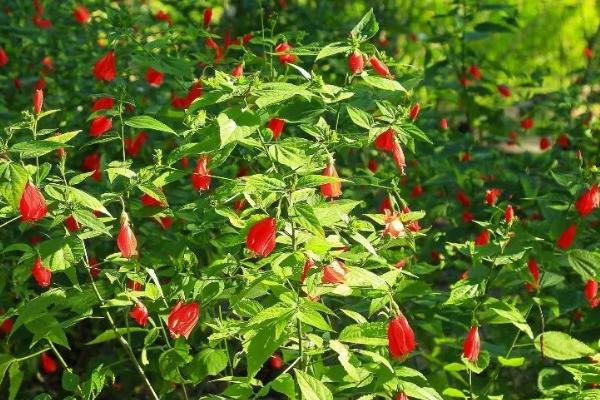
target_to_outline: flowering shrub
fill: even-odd
[[[1,138],[0,149],[1,352],[0,367],[2,398],[255,399],[443,399],[600,398],[600,328],[600,270],[598,121],[593,112],[594,48],[600,29],[586,42],[580,64],[561,77],[573,83],[545,87],[541,69],[526,77],[486,55],[483,45],[517,33],[521,16],[516,6],[455,1],[434,16],[440,24],[416,18],[426,33],[399,32],[395,2],[381,1],[372,10],[357,0],[353,10],[346,2],[236,1],[200,6],[194,1],[133,1],[45,2],[8,1],[0,17]]]

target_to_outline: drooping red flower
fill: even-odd
[[[210,8],[206,8],[203,13],[203,22],[204,28],[207,28],[211,22],[213,13],[212,8],[208,7]]]
[[[479,68],[475,65],[471,65],[468,70],[475,80],[480,80],[482,76],[482,74]]]
[[[3,48],[1,46],[0,49],[0,67],[2,67],[8,64],[9,60],[9,58],[7,54]]]
[[[80,24],[85,24],[89,23],[91,18],[90,13],[87,8],[83,5],[82,6],[81,4],[76,6],[73,12],[73,15],[76,21]]]
[[[589,304],[591,308],[596,308],[600,303],[600,297],[598,297],[598,281],[591,279],[586,282],[585,290],[584,288],[584,293],[586,300]]]
[[[385,77],[391,77],[391,75],[389,69],[386,64],[381,61],[374,55],[369,58],[369,62],[377,74],[378,74]]]
[[[96,181],[101,181],[102,176],[101,173],[101,163],[100,154],[96,153],[93,153],[86,156],[83,161],[82,166],[83,171],[93,171],[91,178]]]
[[[308,257],[305,262],[304,264],[302,273],[300,277],[300,283],[302,283],[303,284],[309,272],[313,267],[314,269],[315,264],[314,260],[312,258]]]
[[[547,149],[551,146],[551,142],[549,138],[547,137],[541,137],[540,139],[539,146],[542,151]]]
[[[469,331],[465,340],[463,344],[463,356],[471,362],[476,363],[478,359],[480,351],[480,340],[477,326],[472,326]]]
[[[506,208],[505,213],[505,221],[509,224],[511,224],[513,220],[514,216],[514,211],[512,205],[509,204]]]
[[[527,119],[523,119],[520,123],[521,127],[525,130],[529,130],[533,128],[534,124],[534,120],[531,118],[525,118]]]
[[[394,238],[401,237],[399,236],[404,236],[405,232],[405,228],[403,224],[400,219],[399,213],[392,213],[386,210],[384,218],[385,228],[383,232],[383,236],[388,235]]]
[[[139,325],[143,327],[145,327],[147,323],[148,319],[148,312],[146,307],[141,303],[137,302],[132,308],[129,313],[130,317]]]
[[[271,356],[269,360],[270,362],[271,367],[276,370],[278,370],[282,368],[284,364],[283,361],[283,360],[280,355],[276,353]]]
[[[171,337],[176,338],[182,336],[187,339],[188,339],[198,320],[199,314],[199,304],[195,302],[192,302],[185,304],[179,301],[171,311],[168,317],[167,326],[170,333]]]
[[[567,250],[570,247],[574,240],[576,235],[577,226],[574,224],[572,224],[563,232],[557,241],[557,246],[563,250]]]
[[[273,135],[274,139],[278,139],[280,136],[285,126],[285,120],[279,118],[273,117],[269,122],[267,127],[271,130]]]
[[[167,22],[169,27],[172,26],[173,23],[171,18],[169,14],[163,10],[160,10],[156,13],[155,18],[160,21]]]
[[[440,121],[440,125],[441,129],[445,131],[448,130],[449,126],[448,127],[448,122],[446,118],[442,118]]]
[[[116,74],[116,60],[115,55],[113,51],[109,51],[106,55],[100,58],[96,63],[93,70],[93,73],[96,79],[101,81],[103,80],[109,82],[115,78]]]
[[[70,232],[74,232],[80,229],[80,226],[76,219],[75,219],[73,215],[69,215],[64,221],[64,225]]]
[[[339,260],[333,260],[330,264],[324,267],[323,270],[322,282],[325,283],[334,284],[341,283],[345,282],[345,276],[348,272],[347,268],[343,262]]]
[[[20,209],[21,219],[24,222],[35,222],[45,217],[47,213],[47,206],[44,198],[41,192],[31,183],[27,182],[25,186],[24,191],[20,200],[19,209]]]
[[[463,206],[468,208],[471,207],[472,202],[471,201],[469,197],[464,192],[460,191],[458,192],[457,193],[457,199]]]
[[[297,57],[291,52],[292,48],[287,42],[283,42],[278,44],[275,48],[275,52],[276,52],[279,58],[280,63],[282,64],[293,63],[296,61]]]
[[[409,118],[414,122],[418,117],[420,110],[420,105],[419,103],[415,103],[411,108],[409,112]]]
[[[214,61],[215,64],[221,61],[224,57],[224,53],[220,46],[210,37],[206,39],[205,44],[206,47],[215,50],[215,54]]]
[[[108,97],[101,97],[94,102],[92,108],[92,112],[94,112],[105,109],[112,109],[114,105],[114,101],[112,98]]]
[[[48,269],[43,266],[41,257],[38,256],[32,267],[31,273],[33,277],[36,281],[40,287],[44,288],[50,286],[52,276],[52,272]]]
[[[510,89],[508,86],[500,84],[496,86],[497,90],[502,96],[506,98],[511,97],[512,94]]]
[[[401,312],[398,316],[389,322],[387,333],[388,339],[388,347],[392,358],[398,358],[405,357],[415,349],[416,345],[414,333],[405,316]]]
[[[90,125],[90,136],[95,137],[99,137],[110,130],[112,127],[112,119],[108,118],[104,116],[100,115],[100,116],[95,117],[92,121]]]
[[[159,87],[162,85],[164,77],[164,73],[161,72],[156,70],[151,67],[148,67],[146,73],[145,78],[148,84],[153,87]]]
[[[274,250],[276,243],[276,223],[275,218],[267,217],[253,224],[247,233],[246,242],[246,246],[255,256],[264,257],[268,256]]]
[[[358,51],[354,51],[349,55],[348,60],[348,66],[351,73],[355,75],[360,74],[363,72],[364,68],[364,59],[362,54]]]
[[[594,209],[600,207],[600,189],[598,184],[594,184],[590,189],[583,192],[575,204],[577,210],[580,216],[584,217],[592,213]]]
[[[57,371],[59,367],[59,366],[56,360],[50,355],[46,352],[45,352],[40,355],[40,361],[41,367],[44,373],[47,374],[51,374]]]
[[[135,236],[130,226],[129,222],[129,218],[126,212],[122,212],[120,220],[120,228],[119,233],[117,239],[117,245],[123,257],[128,258],[138,255],[137,246],[137,241]]]
[[[135,158],[138,154],[147,140],[148,136],[147,133],[142,131],[138,133],[138,135],[133,139],[129,138],[125,138],[125,149],[128,154]]]
[[[483,246],[488,244],[490,239],[490,231],[486,229],[485,229],[479,233],[474,242],[476,246]]]
[[[203,93],[201,83],[196,81],[190,88],[187,93],[185,97],[178,97],[173,94],[171,96],[171,103],[174,108],[185,109],[189,107],[195,99],[201,97]]]
[[[485,200],[486,204],[490,206],[494,206],[497,202],[498,198],[502,192],[502,189],[496,188],[491,188],[486,191]]]
[[[208,169],[209,156],[203,153],[199,158],[193,172],[192,177],[192,184],[195,190],[200,191],[205,191],[209,189],[211,182],[210,169]]]
[[[386,212],[386,210],[391,213],[393,210],[391,200],[389,196],[387,194],[383,199],[381,205],[380,203],[379,211],[380,213],[385,214]]]
[[[320,185],[320,189],[321,193],[325,198],[329,198],[333,199],[342,196],[341,182],[338,175],[334,165],[331,163],[327,165],[323,171],[322,175],[326,177],[330,177],[336,179],[332,182]]]
[[[383,151],[388,152],[392,152],[394,147],[395,138],[394,135],[394,131],[390,128],[378,135],[378,136],[373,142],[376,148]]]
[[[36,115],[40,113],[42,109],[44,100],[44,95],[43,91],[38,89],[39,90],[35,90],[33,98],[33,104],[34,114],[37,114]]]

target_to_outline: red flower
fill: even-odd
[[[7,54],[3,48],[1,46],[0,49],[0,67],[2,67],[8,64],[9,60],[9,58]]]
[[[109,51],[108,53],[97,61],[92,72],[97,80],[103,80],[108,82],[112,81],[115,77],[116,73],[116,62],[115,55],[113,51]]]
[[[136,157],[143,146],[147,140],[148,136],[145,132],[141,131],[133,140],[130,138],[125,138],[125,149],[127,153],[133,157]]]
[[[324,168],[322,176],[329,177],[336,179],[330,183],[325,183],[320,186],[320,190],[322,195],[326,198],[336,198],[342,195],[341,184],[336,170],[333,164],[331,163]]]
[[[242,44],[245,45],[252,39],[253,35],[252,33],[247,33],[249,34],[245,34],[242,38]]]
[[[593,57],[593,51],[589,47],[585,47],[583,51],[584,57],[588,59],[592,59]]]
[[[149,85],[153,87],[160,87],[163,82],[164,75],[165,74],[161,72],[156,70],[149,66],[146,72],[145,78]]]
[[[580,216],[584,217],[588,215],[596,208],[600,207],[600,189],[598,184],[594,184],[591,188],[583,193],[575,203],[576,208]]]
[[[385,227],[383,235],[388,235],[394,238],[396,238],[400,236],[404,236],[405,230],[403,223],[401,221],[398,213],[393,213],[393,214],[386,210],[384,218]]]
[[[246,246],[255,256],[266,257],[274,250],[276,243],[276,220],[270,217],[266,217],[252,225],[247,234],[246,241]]]
[[[37,90],[44,90],[46,87],[46,83],[44,79],[45,78],[41,78],[37,80],[34,89]]]
[[[42,18],[42,13],[38,14],[34,15],[32,19],[35,25],[42,29],[47,29],[53,26],[50,20]]]
[[[169,27],[172,26],[172,20],[168,13],[163,10],[159,10],[156,14],[155,17],[157,20],[167,22]]]
[[[505,212],[505,221],[509,224],[511,224],[513,220],[514,216],[514,211],[512,205],[509,204],[506,209]]]
[[[64,222],[64,223],[66,227],[70,232],[74,232],[80,229],[80,225],[79,224],[76,220],[73,215],[71,215],[65,219]]]
[[[285,120],[278,118],[272,118],[269,122],[267,127],[271,130],[275,139],[279,138],[285,126]]]
[[[472,223],[474,218],[473,214],[471,212],[467,211],[466,210],[463,214],[462,218],[463,222],[468,223]]]
[[[40,362],[43,372],[47,374],[51,374],[57,371],[59,367],[57,361],[51,356],[46,352],[45,352],[41,354],[40,358]]]
[[[539,146],[542,151],[545,150],[551,146],[551,143],[549,138],[545,137],[541,137],[540,139]]]
[[[446,118],[442,118],[440,122],[440,126],[442,130],[448,130],[448,122]]]
[[[34,114],[38,115],[41,111],[43,106],[44,97],[44,95],[43,91],[38,89],[39,90],[35,90],[33,98],[33,104]]]
[[[533,283],[531,284],[532,288],[537,288],[539,284],[539,267],[535,259],[531,258],[530,258],[527,265],[529,271],[532,278]]]
[[[77,22],[81,24],[88,24],[91,18],[88,10],[85,6],[81,5],[77,5],[73,11],[73,15]]]
[[[395,137],[394,136],[394,131],[390,128],[382,133],[375,139],[374,143],[376,147],[380,150],[388,152],[392,152],[394,148]]]
[[[512,94],[510,89],[505,85],[497,85],[497,90],[502,96],[508,98],[509,96],[510,98]]]
[[[304,264],[302,273],[300,278],[300,282],[303,284],[308,274],[308,273],[315,265],[314,260],[313,262],[312,258],[308,257],[305,262]]]
[[[142,283],[129,279],[127,283],[127,288],[133,291],[140,291],[144,288],[143,287]]]
[[[168,317],[167,326],[172,337],[175,338],[182,336],[188,339],[191,332],[197,323],[199,314],[199,306],[197,302],[191,302],[184,305],[180,300],[171,311]]]
[[[409,118],[414,122],[417,118],[419,114],[420,110],[420,105],[419,103],[415,103],[411,108],[409,112]]]
[[[379,166],[376,160],[372,158],[368,161],[367,168],[374,173],[376,172]]]
[[[132,319],[139,325],[143,327],[145,327],[147,323],[148,319],[148,312],[145,306],[141,303],[136,303],[130,311],[129,314]]]
[[[168,230],[166,229],[170,229],[173,223],[173,218],[168,216],[164,216],[159,218],[159,223],[163,229]]]
[[[192,184],[195,190],[200,191],[200,190],[205,191],[210,188],[211,180],[210,171],[208,167],[209,156],[203,153],[198,160],[196,166],[192,175]]]
[[[471,160],[472,158],[471,154],[468,152],[464,152],[461,157],[461,161],[466,162]]]
[[[349,55],[348,60],[348,66],[352,74],[356,75],[362,73],[364,69],[364,60],[362,54],[358,51],[354,51]]]
[[[96,181],[100,181],[102,177],[101,174],[101,164],[100,155],[97,153],[93,153],[86,156],[83,161],[82,168],[85,171],[93,171],[91,178]]]
[[[11,331],[14,323],[12,319],[9,318],[9,319],[4,320],[0,325],[0,332],[5,335],[9,334]]]
[[[101,136],[112,128],[112,119],[108,118],[104,116],[96,116],[92,121],[90,127],[90,135],[93,137],[99,137]]]
[[[137,248],[137,241],[135,236],[129,224],[129,219],[128,215],[122,211],[120,224],[121,224],[119,232],[117,239],[117,245],[123,257],[128,258],[138,255]]]
[[[144,206],[153,207],[164,207],[167,205],[161,200],[155,199],[155,198],[149,195],[144,193],[141,197],[141,201]]]
[[[284,364],[282,359],[280,355],[278,354],[273,354],[270,358],[270,364],[272,368],[277,370],[282,368]]]
[[[212,8],[207,8],[204,10],[203,17],[203,24],[206,29],[209,25],[212,19],[212,15],[213,13]]]
[[[188,91],[187,95],[184,97],[178,97],[172,94],[171,99],[171,103],[174,108],[184,109],[188,108],[195,99],[201,97],[203,92],[202,91],[202,87],[200,82],[197,82],[192,85]]]
[[[389,196],[387,194],[382,201],[381,205],[380,203],[379,212],[385,214],[387,210],[388,211],[391,213],[393,210],[391,201]]]
[[[417,232],[421,230],[418,220],[414,220],[407,223],[406,226],[411,232]],[[402,211],[403,214],[407,214],[411,212],[410,208],[408,207],[404,207]]]
[[[387,332],[389,352],[393,358],[397,358],[404,357],[411,353],[415,348],[416,346],[414,333],[404,315],[401,312],[396,318],[390,321]]]
[[[489,230],[485,229],[486,230],[481,231],[475,240],[475,244],[476,246],[480,246],[487,245],[489,242],[490,238],[490,234]]]
[[[566,250],[570,247],[574,240],[576,235],[576,232],[577,228],[575,224],[572,224],[563,232],[557,241],[557,246],[562,249]]]
[[[231,74],[235,77],[239,77],[243,76],[243,71],[244,65],[242,64],[237,64],[233,69]]]
[[[90,257],[89,260],[90,274],[92,275],[93,279],[97,279],[98,276],[100,272],[100,268],[97,261],[94,257]]]
[[[402,149],[399,143],[394,139],[393,148],[392,152],[393,156],[394,162],[401,173],[403,176],[405,173],[404,168],[406,167],[406,163],[404,154]]]
[[[464,192],[460,191],[457,194],[457,200],[465,207],[471,207],[471,203],[472,204],[470,199]]]
[[[92,112],[94,112],[105,109],[112,109],[114,105],[114,101],[112,98],[108,97],[101,97],[94,102],[92,108]]]
[[[463,356],[471,362],[475,363],[477,362],[480,350],[480,340],[477,326],[472,326],[469,331],[463,345]]]
[[[533,128],[534,124],[534,120],[531,118],[525,118],[527,119],[523,119],[520,124],[523,129],[528,130]]]
[[[48,269],[43,266],[41,257],[38,256],[32,268],[31,273],[34,278],[40,287],[44,288],[50,286],[52,276],[52,272]]]
[[[403,392],[396,394],[395,400],[409,400],[409,397]]]
[[[26,183],[19,205],[21,216],[21,220],[24,222],[35,222],[45,217],[47,213],[47,206],[44,198],[40,191],[35,186],[29,182]]]
[[[424,191],[421,185],[419,184],[416,184],[411,192],[411,197],[413,198],[417,198],[421,196],[424,192]]]
[[[585,297],[591,308],[596,308],[600,303],[600,297],[598,297],[598,282],[591,279],[586,282],[584,293]]]
[[[485,197],[485,202],[490,206],[494,206],[496,203],[498,198],[502,192],[502,189],[495,188],[489,189],[487,189]]]
[[[279,60],[281,64],[292,63],[294,63],[297,59],[295,55],[291,53],[291,51],[292,47],[286,42],[282,42],[275,47],[275,51],[279,57]]]
[[[480,80],[482,76],[482,74],[478,67],[475,65],[471,65],[469,68],[469,72],[473,77],[476,80]]]
[[[336,284],[345,282],[345,276],[348,272],[347,268],[343,262],[338,260],[333,260],[329,265],[325,266],[323,270],[322,283]]]
[[[391,75],[389,70],[385,63],[384,63],[378,59],[375,55],[374,55],[370,57],[369,61],[371,65],[377,74],[378,74],[385,77],[391,78]]]
[[[563,133],[559,135],[556,141],[557,144],[564,150],[568,149],[570,145],[570,141],[567,135]]]

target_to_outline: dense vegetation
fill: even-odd
[[[600,399],[600,227],[600,105],[599,74],[600,8],[592,1],[387,0],[373,1],[262,0],[84,1],[5,0],[0,15],[0,333],[0,397],[10,399],[395,399]]]

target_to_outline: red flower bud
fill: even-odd
[[[89,263],[90,273],[91,274],[93,279],[97,279],[100,272],[100,268],[97,261],[94,257],[90,257],[89,259]]]
[[[583,51],[583,53],[584,57],[588,59],[592,59],[593,57],[593,51],[589,47],[585,47]]]
[[[379,166],[376,160],[372,158],[368,161],[367,167],[371,172],[376,173],[377,170]]]
[[[600,297],[598,297],[598,281],[590,279],[586,283],[584,293],[585,297],[591,308],[596,308],[600,303]]]
[[[104,116],[96,116],[92,121],[90,127],[90,135],[93,137],[99,137],[101,136],[112,128],[112,119],[108,118]]]
[[[389,70],[387,66],[375,56],[374,55],[370,57],[369,61],[371,65],[377,74],[378,74],[385,77],[391,77],[390,71]]]
[[[394,131],[390,128],[385,131],[378,136],[373,143],[374,143],[375,147],[380,150],[388,152],[392,152],[394,148],[395,137],[394,136]]]
[[[567,135],[563,133],[559,135],[556,141],[557,144],[564,150],[568,149],[570,146],[570,141]]]
[[[397,141],[398,140],[394,139],[393,148],[392,152],[393,156],[394,162],[401,173],[403,176],[405,173],[404,168],[406,167],[406,163],[404,154],[402,149],[400,145]]]
[[[460,191],[457,194],[457,199],[463,206],[468,208],[471,207],[471,203],[472,204],[470,199],[464,192]]]
[[[296,56],[290,52],[292,48],[287,42],[282,42],[275,47],[275,51],[279,57],[280,64],[293,63],[296,61]]]
[[[8,335],[11,331],[14,323],[12,319],[9,318],[9,319],[4,320],[0,325],[0,333],[2,333],[4,335]]]
[[[521,121],[520,124],[523,129],[526,130],[532,129],[534,125],[534,120],[531,118],[526,118]]]
[[[85,6],[81,5],[77,5],[73,11],[73,15],[76,21],[80,24],[85,24],[89,23],[91,18],[90,14],[88,10]]]
[[[91,178],[96,181],[100,181],[102,176],[101,175],[101,164],[100,155],[97,153],[93,153],[86,156],[83,161],[82,166],[83,171],[93,171]]]
[[[192,185],[196,191],[205,191],[210,188],[211,180],[210,172],[211,172],[208,168],[209,156],[203,153],[199,158],[193,172],[192,177]]]
[[[489,230],[485,229],[479,233],[475,240],[475,244],[476,246],[480,246],[487,245],[489,242],[490,238],[490,234]]]
[[[246,246],[255,256],[262,257],[266,257],[274,250],[276,243],[276,220],[270,217],[267,217],[255,223],[248,231],[246,239]]]
[[[115,55],[113,51],[109,51],[108,53],[97,61],[92,72],[97,80],[103,80],[109,82],[115,78],[116,74],[116,62]]]
[[[167,22],[169,27],[172,26],[173,23],[171,18],[168,13],[163,10],[160,10],[156,13],[155,18],[160,21]]]
[[[485,202],[490,206],[494,206],[496,203],[498,198],[502,192],[502,189],[495,188],[489,189],[487,189],[485,197]]]
[[[146,73],[145,78],[148,84],[153,87],[160,87],[163,82],[164,77],[164,73],[161,72],[156,70],[151,67],[148,67]]]
[[[571,245],[575,239],[576,233],[577,228],[575,224],[572,224],[563,232],[557,241],[557,246],[563,250],[567,250]]]
[[[506,209],[505,212],[505,221],[509,224],[511,224],[513,220],[514,216],[514,211],[512,205],[509,204]]]
[[[477,66],[475,65],[471,65],[469,68],[469,72],[473,77],[476,80],[480,80],[482,76],[481,72]]]
[[[270,358],[270,364],[272,368],[277,370],[282,368],[284,364],[282,359],[280,355],[278,354],[273,354]]]
[[[31,271],[32,275],[40,287],[44,288],[50,286],[52,276],[52,272],[48,269],[43,266],[41,257],[37,257],[36,261],[35,261]]]
[[[379,208],[380,213],[385,214],[387,210],[388,211],[391,213],[393,210],[391,201],[389,196],[387,194],[382,201]]]
[[[199,314],[199,303],[193,302],[183,304],[180,300],[171,311],[168,317],[167,326],[170,333],[171,337],[176,338],[182,336],[187,339],[188,339],[198,320]]]
[[[401,393],[396,394],[395,400],[409,400],[409,398],[405,393],[401,392]]]
[[[145,327],[147,323],[148,319],[148,312],[145,306],[141,303],[136,303],[130,311],[129,314],[132,319],[139,325],[143,327]]]
[[[471,362],[475,363],[477,362],[480,350],[480,340],[477,326],[472,326],[469,331],[463,345],[463,356]]]
[[[213,13],[212,8],[207,8],[204,10],[203,17],[203,22],[204,28],[207,28],[211,22]]]
[[[323,271],[322,282],[325,283],[334,284],[341,283],[345,282],[345,276],[348,272],[348,271],[343,262],[338,260],[333,260],[330,264],[324,267]]]
[[[114,101],[112,98],[108,97],[101,97],[94,102],[92,108],[92,112],[94,112],[105,109],[112,109],[114,105]]]
[[[44,97],[44,95],[43,91],[38,89],[34,93],[33,100],[33,104],[34,114],[38,115],[41,111],[43,106]]]
[[[496,87],[498,92],[504,97],[509,98],[507,97],[511,97],[512,94],[511,91],[508,86],[504,85],[497,85]]]
[[[140,199],[143,205],[149,207],[162,207],[160,208],[166,207],[166,204],[161,200],[155,198],[145,193],[141,196],[141,198]]]
[[[278,118],[272,118],[269,122],[267,127],[272,131],[274,139],[278,139],[280,136],[285,126],[285,120]]]
[[[134,138],[136,139],[125,138],[125,149],[128,154],[135,158],[138,154],[147,140],[148,136],[147,133],[142,131]]]
[[[65,219],[64,222],[64,223],[66,227],[70,232],[74,232],[78,230],[79,230],[80,226],[78,222],[76,220],[73,215],[71,215]]]
[[[576,208],[580,216],[584,217],[588,215],[596,208],[600,207],[600,189],[598,184],[594,184],[591,188],[583,193],[575,203]]]
[[[309,272],[315,265],[314,260],[313,262],[312,258],[308,257],[305,262],[304,264],[302,273],[300,278],[300,282],[303,284]]]
[[[35,186],[29,182],[26,183],[24,191],[20,200],[19,209],[20,209],[21,219],[24,222],[35,222],[45,217],[47,213],[47,206],[44,198],[40,191]]]
[[[396,318],[390,321],[387,332],[389,352],[393,358],[397,358],[404,357],[411,353],[415,348],[416,346],[414,333],[405,317],[401,312]]]
[[[533,281],[532,286],[533,288],[537,288],[539,284],[539,268],[537,263],[535,259],[531,258],[529,258],[527,266]]]
[[[231,74],[235,77],[239,77],[243,76],[243,72],[244,66],[243,64],[237,64],[233,69]]]
[[[549,138],[545,137],[541,137],[540,139],[539,146],[542,151],[545,150],[551,146],[551,142],[550,142]]]
[[[121,224],[119,232],[117,239],[117,245],[123,257],[128,258],[138,255],[137,248],[137,241],[135,236],[131,228],[130,228],[128,215],[124,211],[121,215]]]
[[[364,69],[364,60],[362,54],[358,51],[354,51],[349,55],[348,60],[348,66],[352,74],[356,75],[362,73]]]
[[[419,103],[415,103],[411,108],[409,114],[409,118],[414,122],[417,118],[419,114],[420,110],[420,105]]]
[[[325,183],[320,186],[320,190],[322,195],[326,198],[336,198],[342,195],[341,182],[337,179],[339,178],[336,170],[333,164],[331,162],[323,171],[323,176],[328,177],[334,178],[336,181],[329,183]]]
[[[8,64],[9,60],[9,58],[7,54],[3,48],[1,46],[0,49],[0,67],[2,67]]]
[[[44,373],[48,374],[52,374],[58,370],[59,366],[56,360],[50,355],[46,352],[43,352],[40,357],[40,361],[41,367]]]
[[[424,191],[421,185],[419,184],[416,184],[411,192],[411,197],[413,198],[417,198],[421,196],[424,192]]]
[[[472,213],[468,211],[465,211],[463,214],[462,218],[463,222],[467,223],[468,224],[473,222],[474,217]]]
[[[440,122],[440,126],[443,131],[448,130],[448,122],[446,118],[442,118]]]

